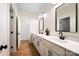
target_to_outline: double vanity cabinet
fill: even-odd
[[[78,56],[79,54],[76,53],[65,48],[57,44],[56,45],[54,41],[54,43],[47,38],[46,39],[47,36],[41,34],[36,35],[38,34],[32,34],[31,39],[31,41],[34,45],[37,50],[41,56]],[[43,37],[45,36],[45,38]],[[48,40],[47,41],[47,39],[48,39]],[[53,40],[53,39],[52,38],[52,40]],[[61,43],[62,43],[62,42],[61,41]]]

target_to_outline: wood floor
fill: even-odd
[[[40,55],[36,49],[33,44],[26,40],[22,41],[21,42],[20,49],[14,53],[11,54],[11,56],[40,56]]]

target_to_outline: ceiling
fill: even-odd
[[[41,12],[44,13],[51,9],[55,4],[49,3],[16,3],[16,4],[18,11],[22,12],[25,11],[23,12],[27,11],[25,12],[31,12],[37,14],[35,15],[39,15]]]
[[[36,13],[40,11],[40,10],[44,4],[42,3],[18,3],[17,6],[18,10],[23,11],[30,11]]]

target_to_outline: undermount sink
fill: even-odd
[[[51,40],[52,40],[63,43],[67,43],[68,42],[67,39],[61,40],[63,39],[59,39],[59,37],[51,36],[46,36]]]
[[[52,38],[60,42],[67,43],[67,41],[65,40],[54,38]]]
[[[49,40],[50,39],[60,42],[65,43],[69,41],[65,40],[59,39],[59,37],[53,37],[49,36]]]

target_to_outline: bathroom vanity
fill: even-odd
[[[32,33],[31,40],[31,41],[34,45],[37,50],[40,54],[42,56],[79,56],[79,43],[71,40],[69,40],[65,38],[65,40],[62,40],[58,38],[60,37],[51,36],[47,36],[43,34]]]

